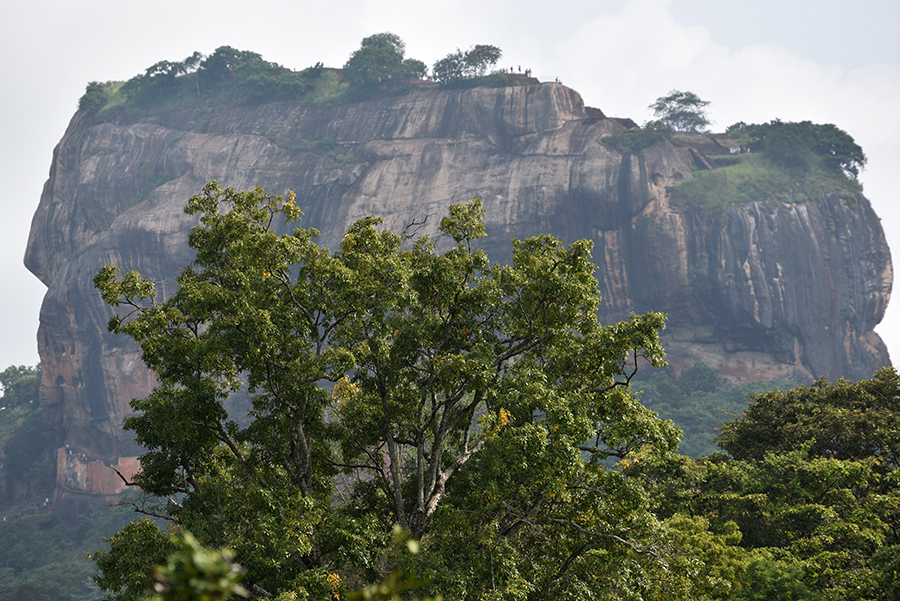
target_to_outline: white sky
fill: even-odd
[[[0,89],[0,177],[0,369],[12,364],[37,364],[36,335],[43,285],[24,268],[22,261],[30,223],[50,166],[53,148],[61,138],[88,81],[126,80],[159,60],[181,60],[197,49],[206,55],[222,44],[257,52],[267,59],[297,70],[320,62],[339,68],[364,36],[388,30],[406,40],[407,55],[430,64],[454,50],[482,42],[499,46],[505,53],[500,65],[527,68],[544,81],[558,78],[581,93],[586,103],[612,116],[628,116],[641,123],[649,118],[646,106],[671,89],[690,90],[711,102],[710,115],[718,131],[737,121],[764,122],[773,119],[834,123],[852,135],[870,157],[861,178],[894,250],[900,247],[900,206],[891,176],[900,161],[900,49],[900,3],[895,0],[759,0],[736,2],[717,0],[449,0],[437,3],[408,0],[258,0],[254,2],[191,0],[139,2],[116,0],[32,0],[6,3],[0,9],[0,52],[6,57]],[[900,300],[877,329],[897,358],[900,354]]]

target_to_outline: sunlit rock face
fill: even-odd
[[[302,224],[320,229],[320,242],[334,248],[348,224],[371,213],[385,218],[386,225],[396,229],[427,216],[425,231],[432,232],[450,203],[483,198],[489,237],[483,245],[493,259],[510,258],[510,240],[548,231],[566,241],[591,238],[603,300],[601,316],[606,323],[647,310],[667,311],[670,323],[662,338],[676,370],[701,360],[732,380],[828,377],[867,377],[889,361],[885,346],[873,330],[884,314],[892,281],[889,253],[879,221],[864,196],[849,200],[831,196],[789,205],[774,201],[733,206],[713,215],[669,204],[666,190],[692,176],[697,154],[664,141],[634,154],[622,154],[602,142],[603,137],[624,130],[624,124],[584,105],[577,92],[555,83],[514,87],[425,92],[330,107],[309,107],[283,102],[252,106],[220,106],[172,113],[129,123],[94,123],[78,112],[56,150],[25,253],[27,267],[47,285],[38,337],[43,379],[41,397],[46,417],[72,451],[109,466],[140,453],[121,426],[132,398],[147,395],[154,383],[133,342],[105,332],[111,312],[92,288],[91,279],[104,263],[137,270],[158,281],[163,294],[172,293],[177,270],[192,259],[185,241],[195,219],[181,212],[186,200],[211,179],[242,190],[259,185],[276,194],[293,190],[305,215]],[[82,494],[110,494],[104,477],[74,478],[61,469],[57,505]]]

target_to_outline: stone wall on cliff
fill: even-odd
[[[304,213],[303,225],[319,228],[323,245],[334,247],[350,222],[373,213],[394,229],[427,215],[431,233],[450,204],[478,195],[484,202],[488,235],[484,250],[495,260],[509,258],[511,238],[549,232],[565,240],[593,239],[605,323],[645,310],[668,311],[669,325],[663,336],[670,362],[679,368],[701,360],[734,380],[849,376],[863,378],[889,361],[885,346],[873,330],[884,314],[892,281],[889,253],[878,218],[864,197],[829,196],[791,205],[772,201],[729,207],[715,214],[668,204],[667,188],[692,177],[695,161],[690,150],[664,141],[634,154],[623,154],[602,142],[605,136],[623,131],[622,122],[585,107],[578,93],[556,83],[422,93],[319,108],[284,101],[254,106],[223,105],[150,116],[136,122],[95,122],[78,112],[56,150],[29,239],[25,265],[47,285],[38,337],[43,376],[41,398],[46,417],[69,447],[109,464],[140,453],[121,426],[131,398],[147,395],[154,383],[133,343],[105,332],[111,312],[92,288],[91,279],[104,263],[137,270],[157,280],[162,294],[171,293],[176,272],[191,260],[185,240],[194,221],[180,210],[211,179],[242,190],[259,185],[276,194],[293,190]]]

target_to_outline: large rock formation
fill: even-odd
[[[154,383],[130,340],[105,333],[110,312],[90,285],[92,277],[104,263],[137,270],[158,280],[163,293],[171,292],[176,271],[191,260],[185,238],[194,221],[181,211],[186,200],[212,179],[240,189],[259,185],[274,193],[296,192],[306,225],[320,228],[324,245],[334,246],[349,223],[368,214],[380,215],[394,229],[426,214],[432,229],[449,204],[480,195],[486,208],[489,256],[507,258],[511,239],[547,231],[568,241],[581,238],[593,239],[606,323],[636,311],[667,311],[670,323],[663,336],[671,364],[689,366],[701,360],[735,380],[822,376],[864,378],[889,361],[885,346],[872,330],[884,315],[892,280],[889,253],[878,218],[864,197],[828,196],[793,205],[772,201],[730,207],[714,214],[668,204],[667,188],[692,177],[698,153],[663,141],[634,154],[622,154],[603,142],[604,136],[623,131],[624,123],[585,106],[577,92],[554,83],[513,87],[426,92],[329,107],[308,107],[286,102],[249,106],[223,105],[150,116],[133,123],[93,122],[87,114],[77,113],[55,152],[50,175],[33,222],[25,263],[48,287],[41,314],[39,341],[43,378],[41,394],[45,415],[74,454],[61,456],[57,504],[85,493],[114,493],[101,477],[86,477],[88,462],[111,464],[140,453],[120,426],[131,398],[145,395]]]

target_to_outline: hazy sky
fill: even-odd
[[[36,334],[44,286],[22,266],[29,226],[50,166],[53,148],[61,138],[88,81],[126,80],[159,60],[181,60],[197,49],[206,55],[222,44],[257,52],[267,59],[298,70],[322,61],[326,66],[340,67],[364,36],[388,30],[406,41],[407,55],[430,64],[454,50],[485,42],[503,49],[502,66],[522,66],[544,81],[556,78],[580,92],[587,105],[643,122],[649,118],[646,106],[671,89],[690,90],[711,101],[710,116],[717,131],[737,121],[764,122],[773,119],[833,123],[850,133],[869,155],[869,165],[860,177],[894,249],[900,248],[900,194],[893,179],[900,161],[900,44],[895,30],[900,23],[900,4],[894,0],[755,0],[735,3],[718,0],[448,0],[438,3],[409,0],[255,1],[158,0],[154,2],[124,2],[120,0],[34,0],[5,4],[0,11],[2,55],[7,57],[0,89],[0,203],[0,366],[37,363]],[[900,357],[900,300],[877,329],[896,357]]]

